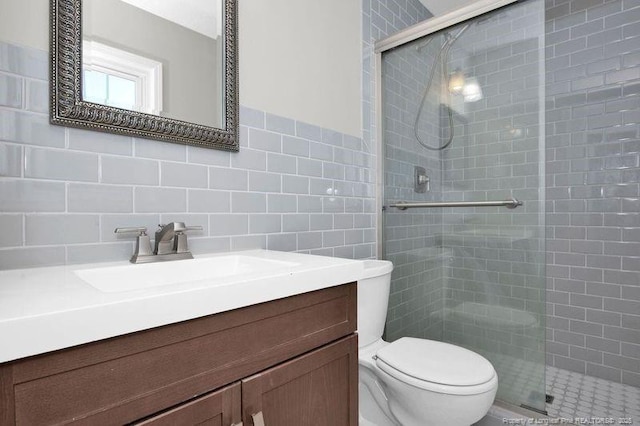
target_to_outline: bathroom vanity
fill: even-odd
[[[358,262],[335,259],[336,277],[327,279],[327,285],[319,286],[311,276],[291,264],[284,275],[274,271],[253,283],[258,288],[267,285],[276,297],[263,301],[132,332],[6,361],[0,365],[0,425],[89,424],[206,424],[226,426],[242,424],[246,426],[358,425],[357,388],[356,280],[362,269]],[[121,302],[110,301],[114,305],[147,303],[147,310],[137,312],[138,316],[163,317],[153,309],[154,300],[194,293],[193,306],[214,287],[224,289],[219,280],[210,280],[207,285],[172,293],[170,285],[130,292],[96,293],[98,299],[124,298]],[[29,346],[28,340],[38,335],[4,334],[12,328],[4,315],[0,320],[3,345]],[[105,322],[105,317],[94,318],[85,311],[86,323],[58,321],[58,326],[67,327],[70,334],[81,334],[82,329],[91,328],[92,321]],[[285,292],[293,293],[280,298],[278,294],[287,285],[288,277],[308,278]],[[247,284],[251,279],[246,278],[227,286],[227,297],[235,298],[230,286]],[[289,262],[305,262],[305,255],[284,254]],[[67,285],[79,275],[64,267]],[[109,306],[105,303],[91,310],[101,316]],[[269,252],[257,251],[256,256],[272,256]],[[10,294],[0,289],[0,301]],[[275,276],[280,276],[284,286],[278,286]],[[3,281],[12,274],[8,272],[0,274]],[[311,260],[328,262],[315,255]],[[114,317],[110,320],[117,324],[122,319]],[[212,297],[210,305],[215,307],[216,301]],[[15,317],[14,326],[22,321]],[[185,307],[176,305],[177,312]]]

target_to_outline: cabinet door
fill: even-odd
[[[242,406],[244,426],[357,426],[358,420],[358,381],[357,336],[353,335],[325,346],[246,379],[242,381]]]
[[[229,426],[240,424],[241,420],[241,411],[240,407],[241,401],[241,389],[240,382],[206,395],[150,418],[134,423],[134,425],[157,426],[193,426],[197,425],[216,426]]]

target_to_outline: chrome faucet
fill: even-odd
[[[172,222],[166,225],[160,225],[155,235],[155,249],[152,251],[146,227],[120,228],[115,229],[114,233],[123,233],[138,232],[135,251],[130,260],[131,263],[144,263],[173,260],[193,259],[193,256],[189,250],[185,231],[202,230],[202,226],[187,226],[182,222]]]

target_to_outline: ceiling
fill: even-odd
[[[155,15],[214,39],[220,36],[221,28],[221,12],[222,8],[220,0],[121,0],[127,3]]]
[[[477,0],[419,0],[434,16],[439,16],[451,11],[462,7],[472,3]]]

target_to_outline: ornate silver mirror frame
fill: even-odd
[[[174,119],[83,101],[81,92],[82,48],[82,0],[51,0],[50,20],[51,24],[51,59],[50,122],[54,124],[122,134],[228,151],[239,151],[238,130],[239,126],[238,97],[237,36],[237,0],[223,0],[225,9],[224,20],[224,88],[225,128],[221,129]]]

